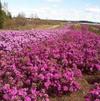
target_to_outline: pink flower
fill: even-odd
[[[96,69],[100,71],[100,65],[98,64],[94,65],[96,66]]]
[[[48,89],[51,83],[49,80],[48,81],[44,83],[44,84],[46,88],[47,89]]]
[[[39,77],[41,80],[44,80],[45,78],[43,74],[40,74]]]
[[[68,87],[66,86],[64,86],[63,89],[64,91],[68,91]]]
[[[25,101],[31,101],[31,98],[27,96],[25,97]]]
[[[12,95],[16,95],[17,94],[17,90],[16,87],[13,87],[10,91],[10,92]]]

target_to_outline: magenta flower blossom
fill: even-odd
[[[85,95],[85,101],[100,101],[100,84],[95,84],[93,89],[91,89],[89,93],[88,93],[86,97]]]
[[[31,98],[27,96],[25,97],[25,101],[31,101]]]

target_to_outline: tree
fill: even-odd
[[[12,19],[12,16],[10,12],[8,12],[7,15],[8,18]]]
[[[25,19],[25,15],[22,11],[22,13],[19,13],[17,17],[15,18],[16,26],[25,26],[27,22],[26,17]]]
[[[2,5],[0,0],[0,30],[3,26],[3,22],[4,22],[3,16]]]
[[[9,20],[12,18],[11,14],[7,9],[7,7],[3,6],[0,0],[0,29],[3,28],[8,21]]]

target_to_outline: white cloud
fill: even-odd
[[[86,14],[87,19],[89,19],[91,21],[100,22],[100,7],[96,6],[89,6],[91,7],[87,7],[84,11],[85,16]]]
[[[64,0],[46,0],[44,1],[53,2],[62,2]]]
[[[26,17],[30,17],[33,13],[33,16],[37,15],[39,17],[45,19],[51,19],[66,20],[84,20],[95,21],[100,22],[100,16],[99,9],[94,9],[96,10],[92,9],[93,10],[87,9],[91,7],[89,7],[86,9],[81,10],[75,9],[71,8],[73,9],[68,9],[60,8],[59,10],[59,5],[54,5],[50,6],[42,6],[35,8],[32,9],[28,8],[30,9],[24,8],[22,8],[18,10],[14,9],[10,9],[9,11],[11,11],[14,16],[15,14],[15,16],[20,12],[25,12]]]
[[[100,8],[98,7],[89,7],[85,10],[88,12],[95,13],[100,13]]]

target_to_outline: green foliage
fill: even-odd
[[[7,19],[11,19],[12,17],[10,12],[6,13],[3,9],[2,11],[2,4],[0,0],[0,28],[1,30],[4,26],[5,21],[7,21]]]
[[[0,4],[0,28],[4,27],[3,26],[3,17],[2,6],[1,1]]]

